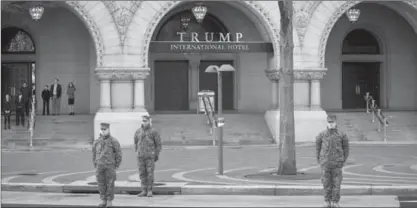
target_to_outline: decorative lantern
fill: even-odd
[[[181,28],[186,31],[188,28],[189,23],[190,25],[191,20],[192,19],[188,16],[181,16],[180,20],[181,24]]]
[[[44,8],[41,6],[35,6],[30,8],[29,7],[29,12],[33,20],[37,21],[41,19],[44,12]]]
[[[350,9],[346,12],[346,16],[347,16],[350,22],[352,22],[352,23],[357,21],[360,15],[360,11],[361,10],[352,8]]]
[[[207,7],[202,5],[203,4],[198,4],[198,5],[192,8],[192,12],[198,23],[201,23],[204,19],[207,12]]]

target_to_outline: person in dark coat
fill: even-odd
[[[45,115],[45,110],[48,116],[50,114],[49,111],[49,103],[51,96],[49,89],[49,86],[47,85],[45,85],[45,87],[41,94],[43,102],[43,115]]]
[[[21,120],[22,125],[25,126],[25,122],[24,124],[25,118],[25,102],[26,102],[24,98],[23,97],[22,92],[21,94],[19,91],[18,96],[15,101],[16,113],[16,125],[19,126]]]
[[[59,79],[57,78],[54,79],[54,85],[53,83],[50,89],[50,93],[52,100],[52,114],[55,115],[60,115],[60,104],[62,92],[62,87],[59,83]]]
[[[3,103],[4,111],[4,129],[8,129],[12,128],[10,126],[11,108],[11,104],[10,97],[7,93],[5,96],[5,102]]]
[[[29,110],[30,108],[29,103],[32,96],[32,92],[31,88],[30,90],[26,81],[25,82],[24,80],[23,85],[20,90],[20,91],[23,97],[24,103],[24,110],[26,114],[26,116],[29,116]]]

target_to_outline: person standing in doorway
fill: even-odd
[[[62,93],[62,88],[60,84],[59,83],[59,79],[57,78],[54,79],[54,83],[51,87],[51,91],[50,89],[52,100],[52,114],[55,115],[60,115],[60,101]]]
[[[74,107],[75,101],[75,93],[76,89],[73,83],[74,82],[69,82],[67,89],[68,101],[69,111],[70,111],[69,115],[75,115],[75,110],[74,112],[75,105]]]
[[[26,81],[25,82],[24,80],[23,85],[20,90],[21,93],[23,97],[24,103],[24,110],[26,114],[26,116],[29,116],[29,108],[30,108],[29,104],[32,94],[31,90],[30,90]]]
[[[25,122],[24,124],[25,118],[25,100],[21,92],[19,92],[18,95],[17,99],[15,100],[16,114],[16,126],[20,126],[19,125],[21,121],[22,126],[25,126]]]
[[[4,129],[8,129],[12,128],[10,126],[11,108],[11,103],[9,94],[6,94],[5,97],[5,101],[3,105],[4,109]]]
[[[45,87],[41,94],[43,102],[43,115],[45,115],[45,110],[47,114],[48,116],[49,114],[49,102],[51,95],[50,91],[49,90],[49,86],[47,85],[45,85]]]
[[[328,124],[327,129],[319,134],[316,138],[316,155],[317,161],[320,165],[322,170],[322,180],[324,191],[325,207],[339,207],[341,185],[343,178],[342,173],[342,169],[346,162],[349,155],[349,142],[346,134],[341,131],[337,129],[336,120],[336,116],[330,115],[327,119]]]
[[[116,169],[118,169],[122,161],[122,153],[121,149],[120,144],[117,139],[111,136],[109,129],[110,124],[106,123],[101,123],[100,126],[101,133],[98,139],[94,141],[92,149],[93,161],[94,166],[96,169],[96,178],[100,195],[100,199],[103,201],[98,205],[101,207],[108,207],[112,206],[112,202],[114,198],[114,189],[116,178]]]
[[[137,154],[137,161],[141,183],[141,187],[142,191],[137,195],[140,197],[145,197],[143,196],[152,197],[153,195],[152,191],[153,187],[154,177],[155,162],[158,161],[159,157],[162,147],[161,140],[160,136],[158,132],[152,128],[150,116],[146,115],[142,117],[142,126],[135,133],[134,137],[135,151]]]

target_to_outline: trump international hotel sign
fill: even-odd
[[[273,52],[272,43],[266,42],[252,42],[242,41],[243,35],[242,33],[237,33],[233,34],[229,33],[221,33],[207,32],[203,34],[200,34],[196,32],[177,32],[179,41],[155,41],[151,42],[151,52],[162,53],[231,53],[254,52]],[[232,39],[232,36],[236,38]],[[184,39],[187,37],[187,40]]]

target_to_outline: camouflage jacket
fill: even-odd
[[[316,138],[316,157],[322,167],[327,168],[339,168],[343,167],[348,157],[349,153],[349,142],[347,136],[342,132],[336,129],[334,130],[329,130],[327,129],[319,134]]]
[[[100,136],[100,138],[94,141],[92,149],[93,157],[93,163],[96,168],[99,165],[106,165],[104,166],[114,165],[115,168],[118,168],[120,166],[122,159],[122,153],[121,149],[120,144],[116,139],[111,136],[105,136],[107,137]]]
[[[161,140],[159,133],[155,130],[153,128],[145,129],[141,127],[135,133],[134,138],[135,150],[137,153],[138,157],[158,157],[160,152],[161,152],[162,147]]]

